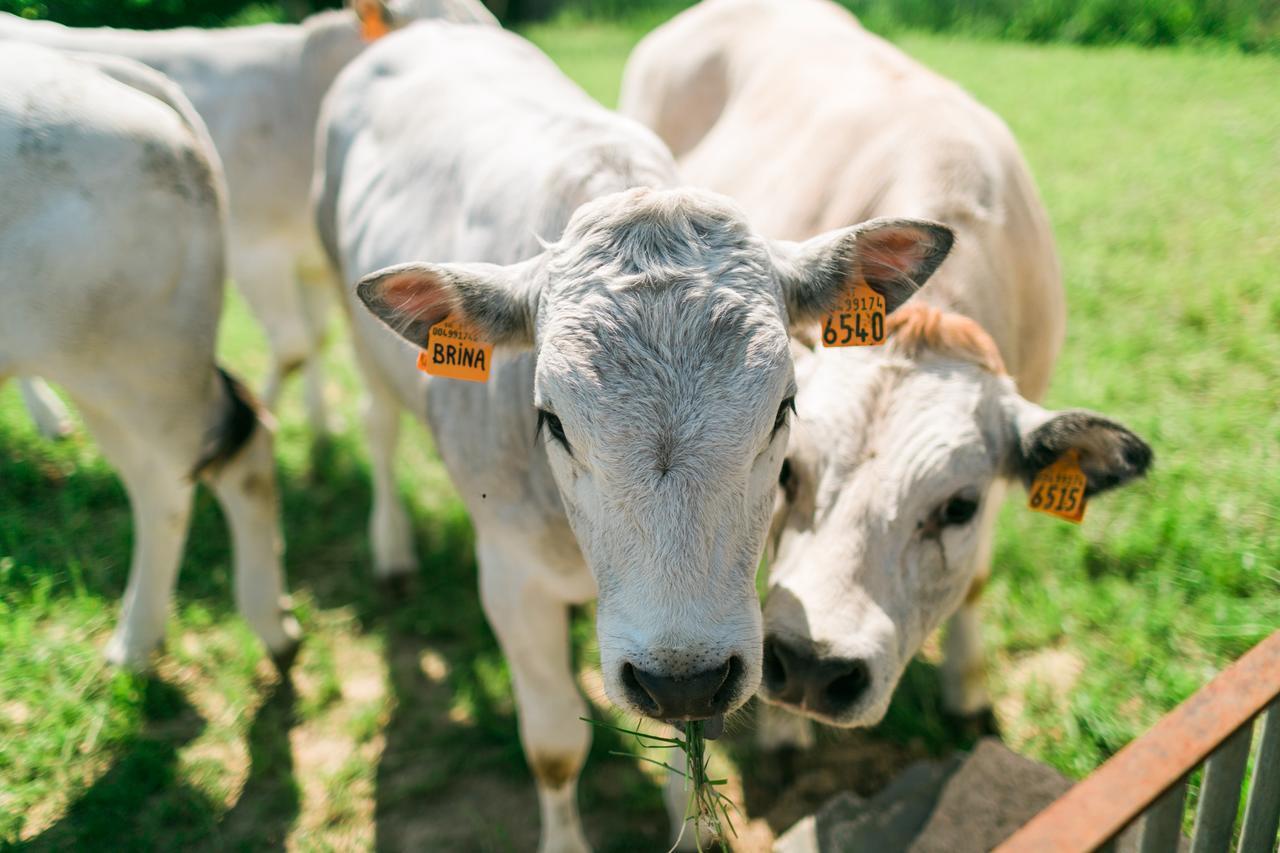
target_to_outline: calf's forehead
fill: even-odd
[[[910,493],[913,484],[934,482],[950,475],[969,478],[993,471],[1008,439],[1001,398],[1002,380],[974,366],[955,362],[921,363],[890,358],[862,356],[846,365],[844,374],[831,374],[825,369],[814,378],[824,386],[822,394],[802,394],[801,417],[808,419],[813,405],[812,439],[808,442],[827,488],[839,489],[860,471],[871,471],[895,484],[900,495]]]

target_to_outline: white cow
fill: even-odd
[[[116,57],[64,54],[38,46],[7,45],[0,52],[0,303],[0,381],[15,375],[39,375],[61,384],[79,408],[89,429],[124,480],[134,512],[134,550],[121,621],[106,651],[113,663],[141,666],[161,639],[187,530],[195,479],[212,488],[232,529],[238,608],[282,666],[286,666],[297,645],[298,626],[284,608],[272,439],[240,385],[215,364],[214,349],[224,281],[224,207],[221,168],[201,121],[175,84],[144,66]]]
[[[882,718],[902,671],[930,633],[950,615],[944,685],[948,710],[967,716],[988,709],[975,605],[990,568],[995,519],[1008,482],[1029,480],[1071,448],[1079,451],[1091,495],[1143,474],[1152,459],[1149,447],[1121,425],[1088,412],[1051,412],[1039,406],[1063,338],[1065,307],[1051,230],[1028,170],[1006,125],[960,89],[860,27],[852,15],[828,0],[706,0],[650,34],[635,50],[625,74],[621,109],[657,130],[679,156],[683,178],[735,197],[765,235],[793,240],[876,215],[934,218],[955,230],[957,247],[926,289],[891,319],[888,345],[869,349],[818,349],[802,371],[798,421],[781,477],[774,533],[777,547],[767,608],[763,697],[837,726],[870,725]]]
[[[402,406],[429,421],[441,456],[475,524],[482,605],[511,665],[525,753],[539,785],[544,850],[584,849],[574,792],[590,736],[569,660],[568,606],[598,597],[598,633],[604,689],[618,707],[659,720],[718,720],[745,702],[759,684],[762,635],[754,578],[769,524],[795,387],[786,325],[812,320],[837,299],[852,274],[866,275],[894,307],[913,291],[900,272],[923,278],[946,255],[950,233],[928,222],[882,221],[823,235],[803,244],[768,243],[751,232],[736,207],[708,192],[675,189],[671,156],[650,132],[601,108],[524,39],[498,30],[422,22],[382,41],[342,72],[324,105],[316,196],[320,233],[348,282],[361,280],[348,297],[357,355],[371,397],[367,425],[375,478],[374,552],[383,577],[414,564],[409,524],[395,492],[393,455]],[[425,377],[414,365],[431,327],[447,316],[467,322],[499,347],[488,384]]]
[[[316,434],[324,433],[327,419],[319,354],[331,290],[326,264],[315,238],[308,207],[315,128],[321,99],[342,67],[365,47],[365,39],[418,18],[439,17],[462,22],[497,23],[477,0],[357,0],[353,8],[314,14],[299,24],[272,24],[215,30],[191,28],[151,31],[66,27],[49,21],[30,21],[0,12],[0,40],[36,43],[61,49],[124,56],[148,65],[176,81],[204,119],[224,165],[229,191],[229,254],[231,274],[265,331],[273,359],[262,398],[274,408],[285,376],[303,369],[308,420]],[[24,397],[42,433],[52,437],[68,429],[65,411],[55,396],[38,382],[23,382]]]

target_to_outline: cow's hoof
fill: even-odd
[[[944,714],[947,727],[957,738],[969,741],[976,741],[984,737],[992,736],[998,738],[1002,738],[998,721],[991,708],[986,708],[970,714],[957,714],[948,712]]]
[[[288,681],[292,669],[302,645],[300,639],[294,639],[282,649],[270,652],[270,657],[274,667],[282,680]]]
[[[378,580],[379,589],[386,603],[390,605],[396,605],[408,599],[413,594],[414,580],[414,571],[407,569],[401,569],[381,574]]]
[[[150,670],[153,655],[161,646],[160,642],[145,644],[132,643],[118,630],[111,638],[103,652],[104,658],[110,665],[139,674],[145,673]]]

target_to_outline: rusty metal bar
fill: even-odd
[[[1000,853],[1071,853],[1095,850],[1117,834],[1224,741],[1280,695],[1280,630],[1253,648],[1185,702],[1161,719],[1150,731],[1133,742],[1020,829],[997,849]]]
[[[1252,739],[1252,724],[1247,724],[1239,729],[1209,757],[1203,777],[1192,840],[1192,853],[1219,853],[1230,850],[1233,830],[1236,820],[1241,789]]]
[[[1280,828],[1280,698],[1272,703],[1266,715],[1256,756],[1239,848],[1240,853],[1273,853]]]
[[[1140,853],[1175,853],[1179,848],[1187,785],[1187,777],[1183,777],[1154,803],[1147,811],[1143,821],[1139,846]]]

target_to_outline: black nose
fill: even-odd
[[[688,676],[676,677],[648,672],[625,662],[623,666],[622,680],[630,700],[650,717],[665,720],[702,720],[724,713],[739,691],[739,685],[743,676],[743,664],[735,655],[718,667]]]
[[[784,703],[802,707],[827,716],[838,716],[851,710],[864,695],[871,682],[869,666],[862,660],[835,658],[820,658],[810,649],[802,649],[771,636],[765,639],[763,662],[763,677],[765,689],[769,697]]]

